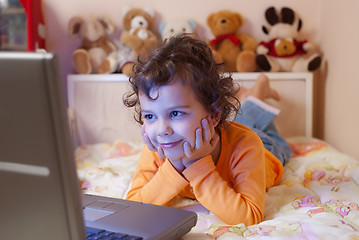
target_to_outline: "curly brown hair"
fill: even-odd
[[[140,105],[138,96],[140,92],[144,93],[149,99],[151,89],[169,84],[173,81],[177,80],[182,81],[192,87],[196,97],[206,110],[220,119],[219,123],[217,127],[221,126],[234,111],[237,114],[240,108],[240,102],[235,96],[240,87],[234,84],[232,77],[228,74],[224,74],[219,71],[220,64],[217,64],[207,43],[193,35],[181,34],[173,37],[151,53],[145,62],[138,59],[133,69],[134,75],[129,80],[133,90],[124,95],[123,100],[126,107],[135,107],[135,120],[141,124],[143,124]]]

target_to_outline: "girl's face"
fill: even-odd
[[[188,86],[177,80],[172,83],[158,88],[151,89],[150,96],[156,99],[153,100],[148,98],[145,94],[140,92],[139,97],[142,113],[143,123],[145,131],[153,145],[156,147],[162,147],[166,157],[172,160],[177,160],[184,156],[183,148],[183,144],[186,140],[194,147],[195,129],[202,127],[201,126],[201,120],[207,117],[210,113],[205,110],[201,103],[197,100],[193,91],[190,86]]]

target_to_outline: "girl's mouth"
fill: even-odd
[[[169,149],[174,147],[178,145],[182,140],[178,140],[180,141],[165,143],[161,143],[160,146],[164,149]]]

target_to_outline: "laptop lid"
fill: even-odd
[[[0,52],[0,187],[1,191],[0,206],[0,230],[2,239],[50,239],[54,240],[71,239],[75,240],[84,238],[84,227],[81,208],[76,172],[73,160],[73,149],[69,135],[66,112],[65,92],[59,72],[57,59],[53,54],[45,53],[11,52]]]
[[[67,117],[64,87],[59,73],[58,60],[54,54],[46,53],[30,53],[0,52],[0,191],[3,191],[0,200],[0,229],[1,239],[27,239],[76,240],[85,238],[83,215],[84,212],[86,226],[117,232],[128,233],[148,239],[177,239],[189,231],[196,224],[197,218],[196,214],[183,210],[128,201],[121,199],[113,199],[95,196],[80,196],[71,140]]]

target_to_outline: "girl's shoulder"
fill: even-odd
[[[245,136],[256,137],[256,138],[258,137],[256,133],[253,130],[246,126],[237,122],[227,121],[223,126],[221,129],[221,133],[229,136],[230,137],[237,137],[241,138]]]
[[[259,137],[254,131],[247,127],[241,124],[234,122],[229,122],[231,123],[221,130],[221,152],[219,161],[223,162],[227,162],[226,166],[239,166],[238,163],[241,162],[241,166],[247,162],[251,162],[255,161],[259,164],[265,164],[264,151],[263,143]]]
[[[242,124],[235,122],[227,122],[221,129],[221,133],[222,143],[225,145],[240,146],[249,145],[253,145],[253,147],[257,147],[262,145],[262,142],[258,135],[252,130],[246,126]]]

